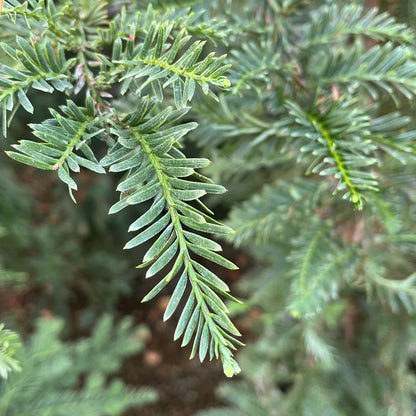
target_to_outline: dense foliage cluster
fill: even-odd
[[[98,6],[85,0],[51,2],[3,0],[0,20],[1,45],[7,63],[0,66],[0,102],[4,137],[19,106],[29,113],[37,113],[34,90],[65,97],[65,103],[50,109],[47,118],[30,125],[33,137],[20,140],[7,154],[16,161],[58,174],[75,200],[80,168],[98,173],[115,172],[120,198],[110,209],[110,215],[135,209],[138,213],[128,229],[135,234],[124,248],[144,247],[142,264],[147,278],[160,277],[143,301],[151,300],[172,282],[172,293],[163,319],[179,314],[175,338],[182,337],[182,345],[192,344],[191,356],[220,358],[228,377],[241,371],[233,356],[240,335],[227,313],[249,315],[256,338],[238,355],[243,374],[239,381],[226,383],[219,392],[231,407],[200,413],[208,416],[233,414],[252,415],[413,415],[416,382],[412,367],[416,336],[415,211],[416,124],[413,116],[416,91],[415,7],[411,1],[379,2],[379,10],[362,2],[311,0],[100,2]],[[251,255],[256,266],[241,282],[239,291],[249,299],[241,306],[229,293],[229,288],[208,265],[213,263],[234,270],[236,266],[219,254],[221,247],[212,235],[222,236]],[[3,335],[13,343],[0,349],[0,375],[15,369],[13,335]],[[209,203],[226,208],[229,218],[222,225],[201,199],[209,193]],[[224,198],[225,189],[204,174],[227,186],[229,193]],[[184,145],[192,141],[190,158]]]
[[[114,379],[107,385],[106,376],[113,374],[119,369],[122,358],[143,348],[143,328],[133,328],[129,318],[116,325],[108,314],[99,321],[91,337],[71,343],[64,343],[59,339],[65,323],[62,319],[45,318],[38,321],[35,333],[27,344],[18,353],[21,371],[13,373],[7,383],[0,384],[0,410],[2,415],[65,415],[76,414],[88,416],[120,415],[122,411],[133,405],[142,405],[156,400],[155,392],[149,389],[132,390],[127,388],[120,380]],[[84,385],[79,389],[79,377],[85,377]]]
[[[152,300],[171,280],[179,279],[165,315],[167,320],[178,307],[187,287],[190,291],[178,322],[175,338],[183,336],[183,346],[193,340],[192,356],[198,354],[202,362],[206,356],[222,358],[225,373],[230,376],[240,371],[232,356],[239,333],[227,316],[227,309],[220,296],[232,299],[228,286],[197,259],[202,258],[232,269],[237,267],[217,253],[222,246],[200,233],[230,233],[230,229],[212,218],[212,213],[199,198],[209,193],[222,193],[226,190],[196,171],[209,165],[205,158],[186,158],[181,149],[181,139],[197,124],[182,121],[189,109],[187,105],[198,89],[213,99],[218,99],[211,88],[229,88],[230,82],[222,75],[230,67],[222,64],[226,55],[217,58],[213,52],[200,59],[204,43],[198,40],[191,42],[194,18],[192,14],[170,10],[162,14],[150,5],[147,9],[120,7],[115,15],[110,18],[105,1],[99,7],[86,1],[57,3],[40,1],[20,2],[7,0],[3,6],[3,20],[7,19],[15,25],[6,28],[17,33],[15,40],[0,44],[11,63],[0,66],[0,101],[2,105],[2,126],[4,137],[19,105],[31,114],[35,110],[29,98],[32,88],[48,93],[59,92],[69,97],[58,109],[51,108],[49,118],[30,127],[37,140],[21,140],[7,154],[15,160],[40,169],[56,171],[60,179],[67,184],[71,197],[78,188],[73,176],[81,167],[97,173],[124,172],[123,177],[117,188],[121,198],[108,211],[112,215],[129,206],[152,201],[147,210],[132,223],[129,230],[137,233],[124,248],[133,248],[157,237],[144,256],[140,267],[149,266],[145,277],[150,277],[163,270],[168,270],[143,301]],[[108,145],[107,155],[99,158],[96,142]],[[27,39],[19,35],[27,30]]]

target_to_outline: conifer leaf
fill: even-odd
[[[166,214],[150,226],[140,233],[126,244],[124,248],[129,249],[138,245],[139,245],[153,237],[163,229],[168,224],[170,219],[169,217],[169,213]]]
[[[17,161],[40,169],[47,170],[52,170],[52,167],[48,164],[38,160],[35,160],[32,158],[23,154],[11,151],[9,151],[5,153],[13,159]]]
[[[143,155],[144,154],[140,153],[129,152],[129,157],[117,163],[111,164],[110,169],[108,169],[112,172],[120,172],[128,170],[135,167],[140,164],[143,159]]]
[[[167,277],[164,277],[141,301],[142,303],[147,302],[151,300],[161,292],[170,281]]]
[[[145,181],[149,178],[152,172],[152,168],[150,165],[146,165],[141,167],[139,171],[134,173],[125,180],[120,183],[117,188],[117,190],[121,192],[126,191],[127,191],[133,187],[138,183]]]
[[[152,198],[157,194],[160,189],[160,187],[158,183],[157,184],[155,180],[152,180],[144,187],[135,192],[130,196],[127,199],[126,203],[130,205],[141,203],[148,200]]]
[[[32,87],[41,91],[51,93],[54,91],[53,87],[48,84],[45,80],[41,79],[39,80],[35,80],[32,85]]]
[[[238,267],[234,264],[220,255],[205,248],[200,246],[195,245],[191,243],[189,245],[190,250],[202,257],[203,257],[216,263],[224,267],[234,270],[238,269]]]
[[[157,258],[164,250],[166,248],[172,243],[173,239],[172,229],[173,231],[173,224],[170,224],[160,235],[155,241],[149,249],[144,256],[143,261],[145,262],[153,258]]]
[[[190,318],[186,328],[181,346],[183,347],[187,345],[190,341],[195,331],[200,315],[199,307],[197,306],[194,310]]]
[[[19,102],[27,112],[32,113],[33,113],[34,109],[33,106],[27,97],[26,93],[22,90],[19,90],[17,96],[18,94],[18,98]]]
[[[183,333],[188,324],[190,318],[193,312],[195,302],[195,298],[192,293],[189,297],[181,314],[174,334],[174,340],[175,340],[182,336]]]
[[[114,164],[132,153],[133,152],[129,149],[124,147],[122,147],[117,144],[119,148],[115,150],[116,149],[110,149],[108,154],[100,160],[100,162],[101,166],[106,167]]]
[[[208,351],[209,343],[209,330],[207,325],[206,322],[202,331],[199,349],[199,356],[201,363],[205,358]]]
[[[185,231],[184,234],[187,239],[188,240],[192,243],[198,246],[202,247],[211,251],[222,251],[222,247],[217,243],[212,240],[209,239],[194,233]]]
[[[210,163],[211,162],[207,159],[201,158],[185,158],[181,159],[171,158],[161,158],[161,164],[167,167],[185,167],[198,169],[207,167]]]
[[[200,317],[197,330],[195,335],[191,353],[190,355],[190,359],[194,358],[198,350],[198,347],[200,343],[201,339],[202,332],[204,325],[204,321],[203,316],[201,311],[200,313]]]
[[[200,285],[200,286],[203,292],[204,292],[204,296],[208,304],[214,313],[221,313],[222,311],[229,312],[226,306],[225,305],[216,293],[207,285],[205,285],[201,280]],[[219,290],[218,293],[222,293]]]
[[[214,316],[211,317],[223,328],[227,331],[236,336],[241,336],[240,332],[237,329],[225,313],[223,312],[224,313],[212,315]]]
[[[157,273],[162,269],[170,262],[177,252],[178,248],[178,243],[176,239],[156,260],[153,264],[147,271],[146,273],[146,277],[150,277]]]
[[[73,155],[73,156],[78,164],[94,172],[103,174],[104,172],[105,174],[105,169],[102,167],[97,163],[80,156],[76,154]]]
[[[155,199],[151,207],[146,212],[130,225],[129,231],[136,231],[144,227],[155,220],[163,210],[165,206],[165,200],[161,197]]]
[[[193,262],[193,264],[198,273],[200,273],[206,282],[208,282],[217,290],[221,290],[225,292],[227,292],[230,290],[228,286],[211,271],[201,264],[197,262]]]
[[[163,319],[165,321],[169,319],[173,314],[177,308],[184,294],[187,284],[188,279],[185,270],[179,279],[177,283],[174,291],[172,294],[168,304],[165,311]]]
[[[200,231],[213,234],[228,234],[232,233],[232,229],[226,226],[222,225],[214,224],[205,222],[201,223],[194,220],[185,216],[180,215],[179,217],[184,224],[197,231]]]
[[[61,180],[65,183],[72,189],[77,190],[77,185],[74,180],[70,177],[68,171],[62,166],[58,168],[58,175]]]
[[[172,194],[177,198],[182,201],[191,201],[199,198],[207,194],[205,190],[184,190],[174,189],[173,191],[172,189]]]

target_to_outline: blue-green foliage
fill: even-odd
[[[232,408],[208,411],[210,415],[236,413],[255,415],[372,415],[411,414],[414,410],[414,374],[408,370],[414,348],[415,276],[415,124],[412,118],[416,93],[416,60],[413,29],[387,13],[363,7],[364,2],[306,0],[158,2],[143,9],[140,1],[122,9],[116,1],[114,15],[108,15],[105,1],[99,7],[85,0],[55,2],[5,0],[0,22],[15,23],[15,37],[1,45],[9,61],[0,68],[2,125],[5,134],[18,106],[28,113],[36,111],[30,97],[34,88],[48,93],[56,90],[66,96],[66,104],[52,109],[47,119],[30,126],[36,139],[24,137],[8,154],[17,161],[52,172],[76,192],[79,168],[122,175],[117,188],[121,198],[110,207],[110,215],[142,207],[129,229],[134,234],[124,247],[130,249],[150,242],[138,267],[147,267],[146,277],[158,280],[143,300],[150,300],[172,282],[172,294],[163,318],[167,319],[177,311],[179,318],[174,337],[186,345],[193,341],[191,356],[221,358],[227,376],[240,372],[232,356],[240,334],[228,318],[225,299],[234,300],[226,284],[204,264],[206,260],[233,270],[237,267],[218,253],[222,247],[208,235],[221,234],[250,252],[258,265],[241,283],[241,290],[249,298],[244,306],[232,304],[235,312],[251,312],[253,332],[259,337],[240,356],[246,374],[239,383],[220,389]],[[203,168],[230,187],[232,205],[227,226],[215,220],[201,198],[208,193],[214,202],[226,189],[200,173]],[[200,155],[189,159],[183,146],[188,132],[215,164]],[[205,38],[217,43],[222,54],[212,53],[204,43]],[[169,8],[173,5],[195,6],[195,11]],[[204,2],[206,15],[199,13]],[[222,51],[231,52],[227,61]]]
[[[129,320],[124,320],[117,324],[108,316],[104,316],[98,323],[90,337],[72,342],[63,342],[60,338],[64,325],[63,320],[55,318],[46,318],[38,320],[35,332],[16,355],[22,371],[15,372],[6,380],[0,382],[0,410],[3,415],[11,416],[20,414],[33,415],[83,415],[87,416],[118,415],[131,406],[142,406],[155,400],[156,396],[152,390],[144,388],[134,390],[126,387],[120,379],[107,380],[107,376],[114,374],[119,369],[122,357],[139,352],[142,348],[143,328],[138,327],[134,328]],[[80,384],[81,375],[84,381]]]
[[[141,267],[149,266],[146,278],[161,273],[163,277],[142,301],[150,300],[172,281],[177,286],[164,319],[182,307],[180,300],[189,287],[188,299],[180,315],[175,338],[183,336],[183,346],[193,340],[192,357],[197,354],[202,362],[206,357],[222,359],[225,373],[230,376],[240,371],[232,356],[240,334],[227,316],[228,310],[221,298],[233,299],[226,284],[203,264],[201,258],[230,269],[236,269],[235,265],[218,253],[223,248],[204,234],[230,234],[232,230],[214,219],[212,211],[200,200],[205,194],[224,194],[225,189],[197,171],[210,163],[207,159],[186,157],[181,149],[184,136],[198,125],[185,119],[197,93],[218,101],[218,91],[227,89],[231,83],[224,75],[231,65],[224,63],[225,55],[218,56],[204,48],[205,40],[222,41],[227,31],[223,23],[214,19],[203,20],[201,11],[181,10],[155,10],[150,3],[146,9],[134,3],[122,7],[102,1],[99,6],[84,0],[57,2],[32,0],[22,4],[15,0],[5,0],[0,17],[0,29],[14,23],[15,38],[9,43],[0,43],[8,62],[0,67],[0,104],[2,112],[2,129],[4,137],[19,107],[29,113],[36,112],[31,96],[34,90],[67,96],[66,104],[49,110],[50,116],[41,122],[30,125],[34,138],[25,138],[12,145],[14,149],[6,152],[12,159],[30,166],[49,171],[56,171],[58,178],[67,185],[71,196],[78,190],[77,173],[83,168],[96,173],[121,172],[125,175],[119,184],[120,198],[110,209],[111,215],[129,206],[140,204],[148,209],[145,213],[139,208],[140,217],[129,228],[139,233],[126,244],[125,248],[132,248],[152,240],[152,247],[145,253]],[[101,157],[102,146],[108,146],[107,156]],[[118,11],[111,15],[109,6],[114,6]],[[19,35],[30,31],[26,39]]]
[[[234,314],[245,314],[253,341],[237,355],[242,369],[242,379],[219,386],[218,393],[228,406],[199,412],[197,416],[251,415],[307,416],[328,415],[401,415],[414,413],[414,353],[416,288],[415,283],[415,142],[414,99],[416,94],[414,30],[391,15],[355,2],[294,1],[232,2],[223,9],[233,17],[234,29],[228,40],[232,58],[230,74],[232,94],[223,94],[217,106],[204,102],[196,108],[205,139],[197,142],[213,160],[210,171],[232,191],[233,200],[228,223],[236,232],[228,239],[250,253],[254,267],[239,281],[239,290],[248,297],[244,305],[233,309]],[[413,8],[413,2],[397,2]]]

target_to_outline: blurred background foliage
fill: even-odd
[[[241,318],[249,340],[238,356],[242,371],[241,379],[221,384],[216,391],[228,406],[197,412],[198,416],[268,416],[317,415],[340,416],[415,415],[416,279],[415,150],[413,137],[403,160],[393,149],[383,148],[373,172],[379,183],[379,192],[365,195],[364,210],[353,210],[338,197],[344,192],[335,182],[321,179],[330,172],[319,165],[321,150],[312,150],[314,133],[302,112],[318,113],[334,138],[346,131],[357,129],[348,139],[347,148],[352,149],[358,136],[362,150],[368,146],[363,139],[365,128],[382,126],[379,135],[387,138],[406,131],[400,120],[404,114],[410,121],[408,137],[413,136],[415,109],[414,101],[397,92],[386,93],[363,91],[358,85],[367,82],[360,75],[345,88],[340,85],[353,75],[346,56],[361,43],[360,60],[367,49],[387,47],[388,39],[371,32],[370,18],[361,26],[357,14],[346,12],[362,5],[364,15],[373,7],[378,7],[409,27],[415,29],[415,3],[411,1],[368,1],[364,2],[272,1],[233,3],[235,14],[230,12],[237,28],[227,39],[233,46],[230,75],[234,94],[224,97],[220,104],[199,107],[202,135],[194,139],[213,160],[209,173],[229,189],[229,224],[237,231],[231,240],[249,254],[254,265],[236,285],[245,300],[245,305],[234,309],[235,316]],[[408,63],[415,57],[415,33],[410,32]],[[296,115],[296,127],[286,115],[288,101],[297,102],[288,112]],[[299,148],[287,139],[308,138]],[[334,107],[342,101],[347,104],[344,114]],[[359,121],[363,114],[371,117],[367,127]],[[361,67],[363,72],[370,71],[374,61]],[[329,75],[331,85],[320,89]],[[341,142],[337,142],[338,152],[343,152]],[[332,126],[330,110],[336,115]],[[341,156],[348,165],[348,155]]]

